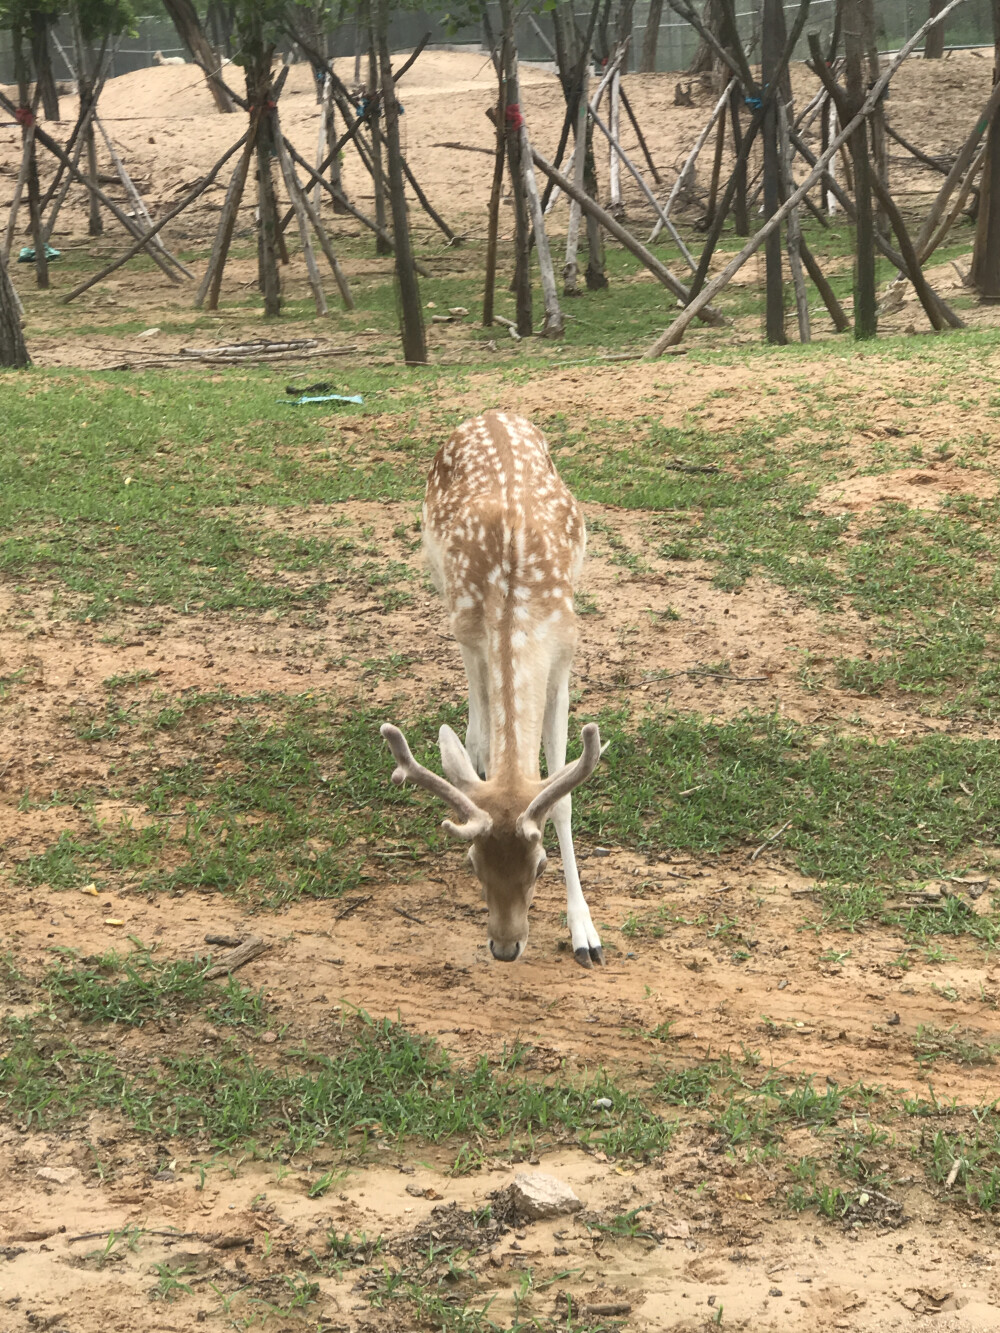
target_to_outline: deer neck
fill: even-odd
[[[491,598],[486,610],[486,664],[489,698],[490,738],[490,777],[539,779],[539,758],[550,657],[547,643],[536,633],[538,626],[517,613],[525,603],[509,594],[505,597]]]

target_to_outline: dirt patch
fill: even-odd
[[[953,468],[931,462],[915,468],[875,475],[856,475],[821,488],[816,497],[816,507],[825,513],[864,513],[881,504],[902,504],[913,510],[936,511],[948,497],[966,495],[981,499],[992,499],[998,492],[998,480],[988,473],[973,469]]]
[[[284,1309],[297,1291],[307,1291],[308,1303],[301,1313],[337,1330],[384,1333],[413,1327],[407,1307],[383,1295],[375,1307],[368,1303],[388,1272],[405,1271],[399,1252],[418,1234],[440,1232],[447,1246],[448,1214],[473,1215],[513,1176],[508,1166],[459,1180],[426,1166],[407,1176],[390,1167],[353,1172],[323,1198],[308,1199],[309,1163],[296,1163],[279,1183],[275,1171],[244,1162],[233,1179],[216,1169],[199,1190],[197,1174],[181,1170],[170,1183],[154,1183],[140,1170],[113,1186],[88,1187],[81,1175],[67,1186],[40,1186],[34,1176],[37,1161],[65,1154],[56,1143],[33,1138],[3,1148],[27,1163],[13,1171],[18,1183],[4,1201],[0,1236],[7,1318],[12,1333],[59,1325],[96,1333],[114,1319],[118,1327],[169,1330],[220,1326],[225,1301],[231,1300],[231,1318],[264,1311],[262,1300]],[[544,1166],[572,1186],[585,1201],[586,1212],[570,1220],[534,1223],[474,1245],[474,1230],[457,1249],[463,1295],[493,1301],[489,1316],[502,1327],[518,1312],[556,1322],[567,1313],[567,1293],[575,1316],[600,1326],[600,1312],[614,1308],[630,1327],[657,1332],[708,1329],[719,1310],[730,1327],[798,1333],[825,1326],[878,1333],[909,1327],[916,1313],[935,1314],[934,1327],[958,1333],[985,1333],[995,1327],[1000,1292],[990,1251],[993,1234],[961,1221],[920,1234],[910,1227],[849,1235],[772,1215],[741,1172],[693,1147],[682,1159],[622,1174],[583,1153],[553,1153]],[[315,1256],[328,1260],[327,1235],[384,1238],[386,1246],[372,1259],[361,1244],[333,1271],[316,1271]],[[594,1226],[639,1207],[647,1237],[612,1241]],[[108,1236],[74,1237],[128,1227],[134,1244],[120,1243],[98,1267]],[[184,1286],[165,1301],[158,1273],[177,1270]],[[445,1205],[418,1200],[404,1190],[413,1180],[448,1201]],[[297,1327],[294,1309],[265,1326]],[[448,1267],[432,1260],[426,1278],[433,1285]],[[705,1190],[706,1171],[719,1178],[719,1187]]]

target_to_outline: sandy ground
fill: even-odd
[[[401,83],[403,150],[428,195],[446,217],[461,219],[474,233],[483,234],[492,172],[489,157],[468,148],[493,151],[494,133],[484,111],[496,102],[495,79],[489,60],[469,53],[425,51]],[[153,68],[112,79],[101,96],[101,113],[127,164],[154,210],[172,203],[233,144],[243,129],[244,114],[217,115],[197,71],[190,66]],[[919,125],[918,146],[930,155],[953,155],[976,121],[989,93],[992,63],[984,52],[955,52],[942,62],[907,61],[893,81],[888,116],[908,138]],[[630,75],[623,81],[666,188],[671,185],[716,98],[711,89],[694,83],[692,108],[673,105],[677,75]],[[526,65],[522,70],[523,105],[534,144],[551,160],[562,123],[564,104],[555,75]],[[315,157],[320,114],[309,68],[293,66],[280,104],[284,128],[305,157]],[[935,191],[941,178],[892,145],[893,186],[902,195]],[[9,204],[20,155],[20,129],[0,127],[0,210]],[[204,212],[219,209],[224,188],[220,185],[167,231],[179,239],[201,234]],[[348,149],[344,177],[353,199],[371,202],[370,180]],[[64,214],[54,241],[76,235],[85,223],[83,210],[77,206]],[[817,83],[804,65],[795,67],[794,90],[801,105],[812,95]],[[622,184],[631,216],[646,216],[648,209],[626,172]],[[76,114],[75,98],[60,101],[64,123],[54,128],[64,138]],[[642,155],[635,135],[623,116],[623,145],[638,162]],[[353,61],[336,61],[337,74],[349,85],[353,78]],[[606,182],[607,156],[602,150],[597,157],[602,180]],[[710,168],[708,157],[699,168],[701,182]],[[554,226],[565,226],[562,212],[555,213]]]

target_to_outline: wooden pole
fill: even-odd
[[[533,230],[534,240],[537,253],[545,316],[541,333],[543,338],[556,339],[563,337],[565,326],[558,299],[553,263],[544,221],[544,216],[532,163],[531,148],[527,128],[522,115],[519,130],[521,142],[521,159],[524,176],[525,193]]]
[[[250,165],[255,150],[259,112],[255,112],[251,117],[250,129],[244,137],[244,150],[230,180],[219,221],[208,266],[196,296],[195,307],[200,308],[206,303],[210,311],[218,308],[223,273],[247,179]]]
[[[379,105],[378,65],[377,61],[374,28],[369,26],[369,75],[367,95],[372,106],[370,124],[372,136],[371,149],[371,169],[374,188],[375,218],[378,228],[385,233],[387,218],[385,178],[381,138],[378,134],[376,122],[380,112],[385,109]],[[389,251],[380,235],[376,233],[376,254],[387,255]],[[369,17],[372,9],[369,3]]]
[[[334,276],[345,308],[351,310],[355,308],[353,297],[346,277],[338,261],[327,231],[323,224],[319,213],[313,206],[306,193],[299,184],[292,165],[293,154],[290,141],[281,134],[280,139],[281,151],[287,159],[293,182],[299,192],[304,211]]]
[[[635,180],[658,216],[660,225],[666,227],[689,268],[694,271],[696,267],[695,261],[666,211],[660,204],[637,168],[622,148],[618,140],[596,112],[591,110],[590,115],[597,127],[607,139],[613,156],[620,158]]]
[[[220,170],[246,143],[249,136],[248,131],[222,156],[206,176],[147,232],[141,234],[133,246],[103,269],[80,284],[62,299],[64,303],[68,303],[115,271],[148,246],[150,239],[183,211],[211,185]]]
[[[609,141],[609,211],[615,214],[623,215],[623,208],[620,183],[619,161],[613,147],[620,135],[620,72],[616,71],[611,83],[610,96],[610,132],[607,137]]]
[[[680,171],[663,208],[663,212],[669,216],[671,209],[679,194],[684,182],[693,168],[714,124],[719,123],[718,140],[724,144],[725,132],[725,120],[724,111],[736,81],[732,79],[716,103],[709,120],[699,135]],[[718,179],[718,168],[721,164],[721,148],[717,146],[717,163],[713,175],[713,186],[717,189]],[[652,244],[657,238],[663,224],[658,220],[646,244]],[[713,210],[714,194],[713,188],[709,209],[710,215]]]
[[[269,114],[269,129],[276,151],[289,199],[296,214],[301,245],[309,282],[318,316],[327,316],[329,311],[310,237],[309,223],[300,189],[294,174],[292,163],[283,142],[276,107]]]
[[[132,204],[137,218],[141,219],[147,227],[152,226],[152,220],[144,203],[114,145],[99,115],[95,113],[94,122],[99,130],[104,141],[113,165]],[[154,242],[158,250],[178,269],[186,276],[193,279],[194,275],[189,268],[176,258],[165,246],[160,235],[156,235]]]
[[[636,135],[639,145],[655,183],[661,185],[662,181],[647,144],[646,140],[627,95],[624,86],[619,86],[619,93],[622,107],[625,111]]]

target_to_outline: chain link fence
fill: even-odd
[[[136,33],[120,39],[112,61],[111,77],[152,66],[156,50],[166,57],[188,57],[170,20],[144,16],[136,21]],[[429,31],[432,46],[486,52],[483,28],[477,25],[449,32],[438,19],[418,12],[399,12],[390,23],[390,45],[394,51],[409,50]],[[923,24],[928,14],[928,0],[881,0],[877,7],[879,45],[882,51],[896,50]],[[682,72],[691,64],[700,40],[692,28],[665,6],[659,31],[656,70]],[[969,0],[946,21],[946,48],[993,46],[991,0]],[[534,21],[525,15],[518,21],[517,38],[521,59],[547,64],[552,61],[550,20],[544,14]],[[829,40],[836,0],[812,0],[805,32],[819,32],[824,43]],[[741,36],[751,51],[756,49],[760,10],[749,0],[736,12]],[[643,45],[649,13],[649,3],[636,3],[629,69],[636,69]],[[340,56],[353,55],[359,36],[356,24],[350,22],[338,26],[331,34],[331,50]],[[0,31],[0,83],[12,83],[14,75],[10,33]],[[55,34],[71,63],[74,59],[72,33],[65,19],[55,26]],[[57,80],[71,79],[70,69],[57,47],[53,53]],[[489,5],[493,32],[500,30],[499,6]],[[805,35],[794,53],[803,60],[808,53]],[[789,25],[798,9],[797,4],[785,5]],[[577,18],[585,28],[589,15],[582,7]]]

